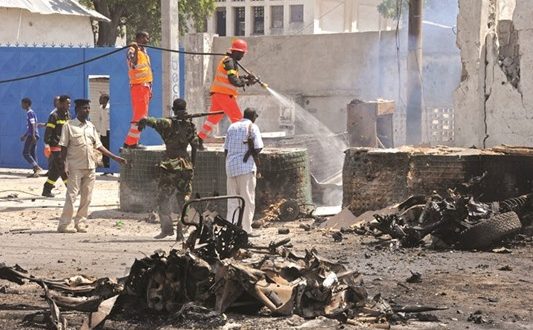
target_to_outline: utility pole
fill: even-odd
[[[409,0],[408,44],[408,61],[407,65],[408,73],[406,121],[406,140],[407,144],[416,145],[422,143],[422,114],[423,110],[422,93],[422,77],[423,73],[422,56],[422,26],[423,4],[424,0]]]
[[[180,97],[179,93],[180,89],[179,72],[179,54],[165,51],[162,51],[162,85],[163,89],[162,93],[163,99],[163,116],[168,116],[172,115],[170,110],[172,103],[175,98]],[[179,35],[178,0],[161,0],[161,18],[162,40],[162,47],[165,48],[177,50],[179,49]]]

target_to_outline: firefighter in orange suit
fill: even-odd
[[[239,39],[235,39],[232,43],[231,47],[227,53],[220,61],[217,66],[215,76],[210,90],[211,94],[211,106],[209,112],[223,111],[229,118],[232,123],[242,119],[242,113],[237,103],[238,87],[242,87],[258,82],[252,77],[246,76],[240,77],[238,70],[238,61],[242,59],[248,48],[246,41]],[[207,118],[198,135],[201,141],[207,137],[223,117],[223,115],[210,115]]]
[[[124,148],[144,148],[139,144],[140,136],[140,132],[137,127],[137,123],[140,119],[148,116],[148,109],[152,94],[152,86],[153,76],[150,64],[150,59],[144,46],[149,42],[150,38],[147,32],[142,31],[136,34],[136,42],[131,43],[127,55],[128,66],[129,70],[128,73],[129,77],[132,107],[132,118],[129,130],[124,143]]]

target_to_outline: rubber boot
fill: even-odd
[[[51,192],[54,187],[53,185],[47,182],[45,182],[43,189],[42,196],[47,197],[55,197],[55,195]]]
[[[174,231],[172,230],[162,230],[158,235],[154,236],[154,239],[162,239],[168,236],[172,236],[174,235]]]
[[[199,137],[198,138],[198,150],[205,150],[205,147],[203,143],[203,139]]]
[[[174,231],[172,226],[172,222],[169,223],[171,224],[166,224],[161,226],[161,230],[160,234],[157,235],[153,238],[156,239],[160,239],[164,238],[168,236],[172,236],[174,235]]]
[[[176,241],[182,241],[184,240],[183,231],[183,226],[181,222],[178,222],[176,230]]]

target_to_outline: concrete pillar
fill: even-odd
[[[179,93],[179,53],[162,52],[163,62],[162,70],[163,100],[163,115],[167,116],[171,114],[171,105],[174,99],[180,96]],[[179,32],[178,1],[161,0],[161,18],[162,40],[162,47],[178,50],[179,48]]]
[[[349,139],[350,147],[378,147],[382,146],[388,148],[393,147],[394,143],[393,128],[393,117],[395,106],[393,101],[374,101],[366,102],[355,100],[348,104],[347,119],[347,130]]]
[[[212,68],[217,63],[218,56],[209,56],[193,55],[185,57],[185,66],[187,67],[185,81],[185,99],[187,100],[189,112],[193,113],[208,112],[208,106],[207,102],[209,94],[209,90],[212,80]],[[203,33],[187,34],[183,39],[185,49],[196,52],[212,52],[212,42],[215,34]]]
[[[313,11],[313,28],[312,33],[318,33],[321,31],[320,22],[321,11],[320,0],[315,0],[313,3],[314,8]],[[290,13],[288,9],[287,14],[288,17]],[[305,21],[304,24],[308,24]],[[290,16],[289,19],[290,21]]]
[[[228,5],[227,7],[226,5],[226,36],[233,36],[235,33],[235,25],[234,20],[235,15],[233,6]]]
[[[290,14],[289,10],[290,10],[289,4],[284,4],[284,14],[283,19],[284,21],[283,34],[292,34],[290,30]],[[315,23],[316,25],[316,20]]]
[[[409,0],[408,47],[408,83],[407,87],[408,91],[407,110],[406,117],[407,115],[407,143],[416,145],[422,142],[422,115],[423,111],[422,92],[422,75],[423,77],[422,64],[423,59],[422,52],[422,22],[423,0]]]
[[[346,0],[344,4],[344,32],[352,32],[353,13],[353,9],[355,4],[355,0]]]
[[[252,35],[252,30],[253,32],[252,26],[253,18],[252,20],[253,12],[252,7],[248,6],[246,6],[245,9],[245,36],[249,36]]]
[[[347,113],[347,128],[349,143],[349,147],[377,147],[377,129],[376,125],[377,117],[376,104],[364,102],[357,100],[355,100],[348,104]]]
[[[264,10],[264,35],[271,35],[271,12],[270,8],[272,4],[269,4],[268,2],[263,6]]]

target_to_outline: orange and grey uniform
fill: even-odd
[[[49,163],[48,178],[44,185],[44,190],[50,192],[53,188],[55,183],[60,176],[66,185],[67,181],[67,178],[61,157],[61,146],[59,146],[63,125],[67,123],[70,118],[69,112],[67,111],[63,113],[56,109],[49,116],[46,127],[44,138],[44,142],[50,146],[51,156],[50,154]]]
[[[148,109],[150,100],[152,96],[152,86],[153,76],[150,64],[150,59],[144,47],[139,46],[137,53],[134,47],[129,47],[127,56],[129,70],[128,72],[130,84],[130,88],[132,107],[132,118],[129,130],[125,140],[125,144],[130,145],[135,145],[139,143],[140,137],[140,132],[137,127],[137,122],[148,115]],[[137,54],[137,60],[135,63],[135,54]]]
[[[242,113],[236,101],[238,94],[237,88],[245,86],[245,82],[239,77],[237,62],[229,56],[224,56],[218,64],[211,88],[211,106],[209,112],[223,111],[229,118],[232,123],[233,123],[242,119]],[[214,126],[218,124],[223,117],[223,115],[210,115],[207,118],[201,130],[198,135],[201,139],[205,139],[211,132]]]

